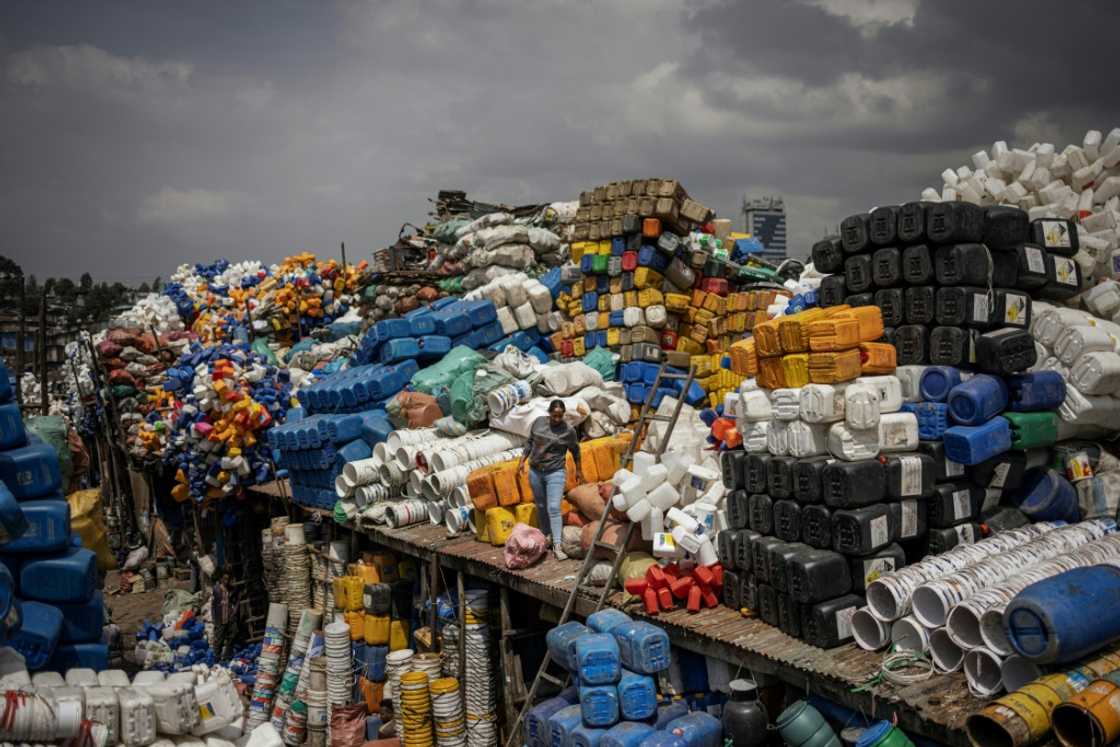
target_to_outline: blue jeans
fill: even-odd
[[[566,470],[562,469],[544,473],[534,469],[530,469],[530,482],[533,493],[538,515],[538,522],[543,533],[553,539],[554,546],[558,547],[561,540],[563,523],[561,513],[561,502],[564,496],[566,479]]]

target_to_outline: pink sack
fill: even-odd
[[[527,568],[538,560],[545,554],[547,547],[547,540],[541,531],[523,523],[517,523],[512,530],[504,545],[504,561],[507,569],[516,570]]]

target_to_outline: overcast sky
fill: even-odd
[[[655,176],[680,178],[692,195],[736,221],[742,194],[783,194],[788,206],[791,255],[805,254],[812,241],[850,212],[909,199],[992,140],[1079,142],[1085,129],[1120,125],[1120,67],[1114,57],[1120,2],[955,0],[615,0],[385,0],[101,3],[6,0],[0,6],[0,251],[41,277],[92,272],[96,277],[137,281],[168,274],[178,263],[226,257],[271,260],[305,249],[333,255],[344,240],[352,257],[392,243],[402,223],[424,221],[430,197],[440,188],[461,188],[476,198],[516,203],[575,198],[580,190],[609,180]]]

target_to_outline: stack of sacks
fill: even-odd
[[[669,669],[671,663],[669,638],[663,630],[647,622],[634,621],[618,610],[606,609],[589,616],[586,625],[573,621],[548,631],[547,642],[552,660],[571,673],[577,685],[574,692],[566,691],[557,697],[541,701],[530,710],[526,718],[527,743],[535,747],[548,744],[637,744],[656,732],[660,723],[657,686],[657,676]],[[682,715],[662,728],[670,729],[690,717]],[[720,734],[719,721],[708,715],[714,726],[714,734]]]
[[[5,416],[0,423],[0,616],[0,629],[9,645],[24,657],[28,670],[64,670],[77,665],[103,670],[108,664],[108,647],[100,642],[105,621],[103,596],[99,588],[96,555],[71,538],[70,508],[61,491],[63,481],[56,449],[25,429],[9,381],[8,371],[0,364],[0,408]]]
[[[868,586],[867,605],[851,620],[857,642],[868,651],[883,648],[889,643],[897,649],[929,653],[940,670],[955,671],[963,667],[974,695],[989,696],[1006,687],[1011,691],[1042,673],[1015,657],[1004,613],[1014,596],[1030,585],[1073,568],[1115,561],[1120,550],[1120,538],[1115,533],[1115,522],[1110,519],[1071,524],[1044,522],[1002,533],[971,546],[964,546],[897,572],[885,574]]]
[[[611,479],[618,469],[621,455],[629,443],[629,436],[623,435],[589,440],[580,444],[582,470],[586,483],[577,485],[573,459],[568,454],[566,497],[561,506],[565,527],[565,536],[559,540],[572,557],[582,557],[588,552],[600,521],[610,522],[604,533],[604,541],[618,543],[625,522],[608,516],[607,504],[611,491]],[[517,471],[519,451],[517,457],[472,470],[466,480],[471,509],[460,508],[457,516],[447,515],[446,523],[450,532],[460,531],[468,521],[475,529],[477,539],[501,546],[516,522],[538,527],[548,518],[538,516],[527,470]]]
[[[497,317],[501,327],[503,336],[509,336],[521,330],[536,329],[542,334],[548,335],[558,329],[561,319],[560,315],[553,311],[554,291],[558,291],[560,274],[558,270],[541,275],[541,279],[531,278],[521,271],[499,277],[465,294],[464,300],[489,299],[497,309]],[[545,282],[553,283],[551,288]]]
[[[209,348],[194,343],[167,372],[162,389],[173,400],[174,412],[168,423],[170,431],[164,461],[176,468],[176,486],[171,493],[178,501],[218,499],[236,494],[243,487],[273,479],[272,455],[264,444],[264,431],[285,417],[291,400],[286,370],[276,368],[245,344],[223,343]]]
[[[965,201],[980,205],[1015,205],[1028,212],[1031,221],[1042,219],[1053,221],[1042,226],[1041,232],[1063,244],[1085,279],[1114,277],[1118,271],[1112,257],[1117,253],[1120,222],[1120,128],[1113,128],[1106,136],[1097,130],[1087,131],[1080,145],[1070,144],[1060,151],[1052,143],[1036,143],[1027,149],[1011,148],[1003,141],[996,142],[989,151],[981,151],[972,155],[972,167],[964,166],[942,172],[943,187],[940,194],[932,188],[923,191],[922,200]],[[1067,224],[1068,219],[1078,221],[1073,225]]]
[[[482,216],[458,229],[455,234],[455,243],[442,257],[461,262],[464,269],[469,271],[463,283],[464,288],[471,289],[481,286],[494,278],[489,269],[498,267],[524,271],[536,265],[555,266],[563,263],[567,257],[567,246],[557,234],[539,225],[532,225],[537,219],[517,219],[511,213],[497,212]]]

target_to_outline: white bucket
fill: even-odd
[[[304,529],[303,524],[289,524],[285,529],[285,542],[289,545],[302,545],[306,544]]]

